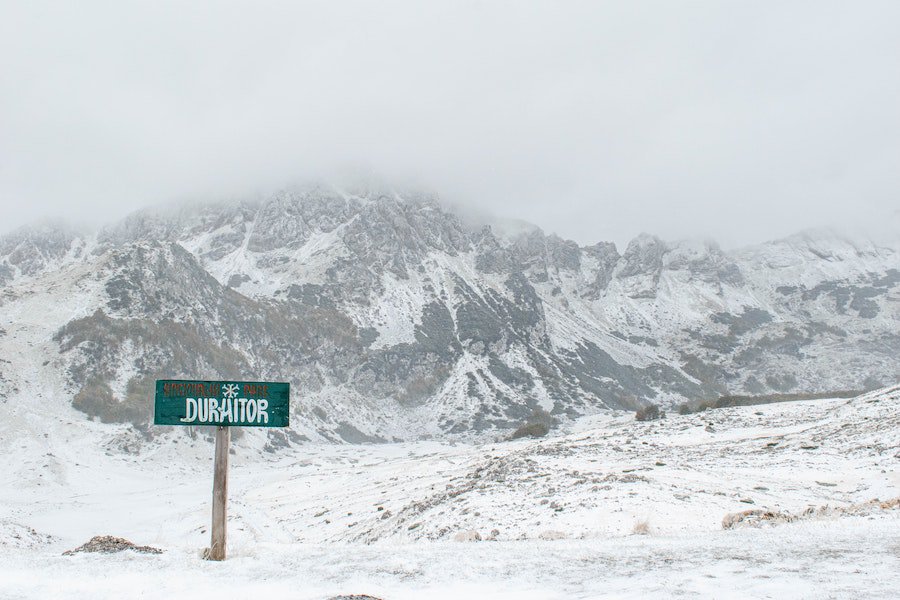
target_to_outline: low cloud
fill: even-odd
[[[417,181],[460,203],[508,217],[521,218],[585,243],[608,239],[621,243],[643,230],[669,237],[712,236],[731,246],[776,237],[805,227],[880,219],[896,210],[900,167],[900,40],[895,32],[900,6],[897,2],[636,3],[472,2],[299,3],[254,2],[19,4],[5,6],[0,24],[0,192],[5,230],[49,214],[89,222],[106,221],[153,202],[251,196],[303,179],[329,177],[346,169],[372,171],[387,180]]]

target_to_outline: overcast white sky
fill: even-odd
[[[416,180],[451,199],[505,216],[521,218],[581,242],[624,241],[643,230],[669,237],[714,236],[729,246],[781,236],[806,227],[880,219],[900,209],[900,1],[792,1],[448,2],[222,2],[39,2],[0,2],[0,232],[48,215],[96,224],[115,219],[141,206],[174,200],[249,195],[349,168],[369,170],[390,181]]]

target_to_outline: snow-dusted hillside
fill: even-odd
[[[21,430],[35,434],[15,439],[0,431],[0,451],[13,459],[0,463],[0,598],[119,597],[139,592],[148,598],[271,593],[321,600],[339,593],[367,593],[386,598],[524,597],[533,598],[669,597],[696,594],[719,597],[891,597],[900,581],[897,550],[900,546],[900,392],[897,386],[849,400],[828,400],[723,409],[642,424],[622,412],[581,418],[558,438],[473,445],[431,441],[380,445],[307,444],[276,455],[239,446],[233,458],[229,510],[229,560],[218,565],[199,560],[200,550],[208,544],[212,454],[207,444],[174,436],[139,457],[112,450],[112,426],[19,414]],[[111,534],[164,549],[164,555],[60,555],[99,534]],[[723,530],[723,516],[750,509],[764,510],[777,516],[760,525]]]
[[[583,247],[532,227],[509,230],[468,225],[427,195],[374,188],[349,190],[315,186],[280,193],[266,200],[143,211],[94,235],[72,232],[59,225],[25,228],[0,239],[0,410],[26,410],[35,403],[73,404],[82,412],[112,422],[147,422],[151,382],[159,377],[280,379],[294,382],[296,416],[291,431],[271,433],[270,445],[305,439],[396,440],[512,428],[539,406],[565,419],[607,408],[630,408],[649,401],[667,404],[733,393],[804,392],[871,388],[900,379],[900,234],[879,243],[827,233],[808,233],[741,251],[725,252],[712,242],[667,243],[651,236],[639,236],[622,253],[609,242]]]

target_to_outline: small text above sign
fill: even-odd
[[[156,380],[154,425],[169,425],[273,427],[287,427],[289,423],[289,383],[273,382],[207,381],[181,380]]]

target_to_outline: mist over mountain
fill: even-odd
[[[539,408],[563,419],[611,408],[632,409],[649,402],[667,405],[724,395],[868,389],[900,379],[900,235],[877,241],[825,231],[806,232],[758,246],[725,251],[712,241],[667,242],[645,233],[621,248],[610,242],[583,246],[523,223],[487,223],[445,207],[436,195],[373,185],[351,188],[313,185],[295,187],[265,198],[143,210],[97,232],[84,233],[55,222],[22,228],[0,237],[0,396],[23,411],[36,402],[55,402],[104,421],[143,425],[151,419],[150,389],[155,378],[264,379],[292,382],[295,413],[290,431],[267,433],[270,446],[308,439],[375,441],[480,433],[513,428]]]

